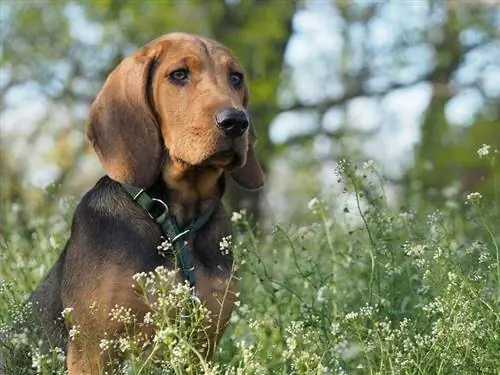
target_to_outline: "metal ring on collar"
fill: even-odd
[[[152,202],[159,203],[163,208],[163,212],[155,218],[151,213],[152,206],[148,210],[148,212],[149,216],[159,224],[163,223],[167,217],[169,213],[169,209],[166,203],[161,200],[156,198],[152,198]]]

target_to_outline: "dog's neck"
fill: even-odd
[[[223,237],[231,234],[231,227],[229,219],[221,206],[220,202],[225,189],[225,179],[222,170],[194,168],[179,169],[166,168],[154,186],[149,189],[154,197],[161,199],[166,202],[179,228],[184,228],[211,208],[216,207],[211,219],[201,230],[204,234],[199,238],[195,235],[188,238],[187,243],[190,248],[196,255],[193,259],[195,266],[201,264],[207,274],[215,275],[228,274],[231,270],[232,259],[230,251],[223,254],[220,250],[220,242]]]
[[[224,192],[224,178],[222,170],[214,167],[207,167],[201,168],[189,166],[181,162],[172,162],[164,169],[161,177],[154,188],[156,193],[163,198],[168,205],[179,226],[182,227],[186,225],[210,207],[217,204],[221,199]]]

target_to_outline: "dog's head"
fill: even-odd
[[[221,171],[230,172],[236,182],[247,189],[257,189],[263,185],[263,174],[254,154],[253,147],[255,133],[248,116],[248,90],[243,70],[237,60],[227,48],[212,40],[182,33],[174,33],[159,38],[148,44],[126,59],[112,72],[92,105],[87,130],[87,135],[108,175],[115,180],[140,187],[148,187],[153,184],[160,174],[168,175],[167,169],[177,165],[185,169]]]

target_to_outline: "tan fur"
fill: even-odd
[[[185,163],[177,161],[169,161],[169,164],[165,166],[162,175],[164,180],[169,187],[181,193],[183,197],[194,199],[204,199],[217,196],[218,191],[216,186],[218,178],[222,175],[222,170],[217,168],[205,168],[204,170],[192,171]]]
[[[69,342],[67,363],[70,374],[93,374],[98,373],[105,368],[106,359],[117,354],[115,353],[102,352],[99,346],[101,339],[112,337],[123,330],[123,324],[110,319],[110,312],[116,306],[121,306],[132,309],[138,319],[142,319],[148,310],[146,306],[138,296],[136,290],[133,286],[134,282],[132,277],[135,272],[125,267],[118,267],[114,265],[109,265],[104,272],[98,276],[97,284],[95,289],[90,289],[88,294],[78,298],[79,304],[73,306],[73,320],[78,323],[76,327],[81,334]],[[146,332],[149,336],[153,332]]]
[[[101,339],[113,337],[114,334],[122,332],[124,328],[123,324],[110,320],[110,313],[113,307],[120,306],[131,309],[140,321],[149,310],[137,293],[137,288],[133,286],[132,273],[122,269],[110,267],[100,278],[99,285],[95,292],[79,300],[83,302],[95,301],[95,308],[91,309],[90,305],[76,306],[74,311],[82,314],[73,316],[74,320],[79,323],[77,328],[83,335],[69,341],[67,363],[69,374],[96,374],[106,370],[106,361],[110,356],[115,357],[118,353],[102,352],[99,346]],[[207,359],[211,357],[226,327],[237,300],[237,277],[231,274],[226,276],[209,276],[202,267],[198,267],[195,275],[197,282],[196,291],[202,302],[209,311],[210,320],[206,322],[205,335],[199,343],[200,349]],[[143,327],[142,332],[145,338],[150,338],[155,333],[148,327]],[[179,282],[183,281],[179,278]]]

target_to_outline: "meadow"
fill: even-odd
[[[136,337],[133,328],[121,336],[102,341],[102,348],[115,347],[129,359],[115,373],[139,374],[500,374],[500,296],[499,201],[480,192],[465,192],[452,186],[444,192],[446,201],[433,204],[409,184],[407,190],[409,206],[400,208],[386,191],[387,183],[373,162],[356,165],[342,160],[335,171],[342,194],[312,197],[303,201],[304,215],[295,222],[255,226],[245,212],[233,212],[234,236],[220,245],[223,252],[231,243],[235,258],[235,276],[240,278],[240,301],[212,362],[205,362],[191,344],[200,330],[200,322],[207,311],[192,301],[186,286],[171,286],[171,274],[163,269],[136,277],[143,289],[158,296],[157,302],[151,306],[152,314],[139,323],[127,310],[116,308],[114,317],[130,323],[155,325],[157,335],[147,344]],[[30,313],[24,301],[57,257],[67,238],[76,199],[46,199],[52,206],[45,217],[32,217],[29,223],[19,221],[21,210],[29,213],[30,207],[10,207],[2,217],[0,277],[0,354],[7,374],[64,374],[64,353],[56,348],[47,353],[40,350],[44,336],[33,337],[20,327],[29,327]],[[478,155],[494,164],[497,155],[491,148]],[[169,318],[168,311],[175,307],[184,312],[176,319]],[[20,229],[23,225],[31,228],[32,235],[28,238]],[[66,311],[66,319],[71,320],[71,311]],[[81,334],[76,327],[71,335]]]

